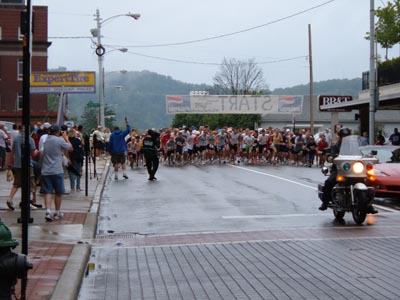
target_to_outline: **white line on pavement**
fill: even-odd
[[[222,219],[252,219],[273,218],[280,218],[301,217],[322,216],[324,216],[324,213],[320,212],[322,213],[306,214],[292,214],[272,215],[251,215],[231,216],[222,216]],[[400,212],[395,210],[391,210],[385,207],[380,207],[379,205],[379,209],[390,211],[390,213],[386,212],[380,213],[377,216],[387,215],[395,213],[399,214]],[[377,205],[374,206],[377,207]]]
[[[244,167],[229,164],[229,166],[247,171],[262,175],[267,176],[285,181],[302,186],[313,190],[317,190],[317,188],[295,181],[282,177],[255,170]],[[398,210],[393,209],[386,207],[374,204],[374,206],[380,209],[391,212],[398,212]]]
[[[285,181],[302,186],[310,189],[317,190],[317,188],[313,186],[306,185],[296,181],[290,180],[286,178],[270,174],[254,170],[247,168],[229,164],[229,166],[244,170],[251,172],[278,179]]]

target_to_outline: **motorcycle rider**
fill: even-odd
[[[337,174],[337,167],[334,163],[331,168],[330,175],[326,180],[324,184],[322,199],[322,203],[319,209],[323,211],[328,208],[328,204],[332,201],[331,197],[332,191],[337,182],[336,180]],[[351,130],[345,127],[340,129],[337,133],[337,141],[331,148],[330,153],[335,156],[339,154],[341,146],[342,140],[345,137],[351,135]],[[367,213],[376,214],[378,211],[371,204],[367,209]]]

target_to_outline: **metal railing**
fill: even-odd
[[[385,68],[378,69],[378,74],[377,78],[378,82],[378,86],[383,86],[398,83],[400,83],[400,65],[393,65],[393,66]],[[369,72],[367,71],[362,73],[362,90],[365,90],[369,89]]]

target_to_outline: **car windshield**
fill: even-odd
[[[400,163],[400,147],[398,148],[391,148],[383,146],[378,146],[374,147],[370,147],[362,148],[362,150],[361,150],[364,155],[373,156],[377,158],[379,163]]]
[[[362,153],[360,149],[359,150],[360,144],[360,140],[359,136],[355,135],[351,135],[343,138],[342,141],[340,148],[340,155],[343,156],[362,156]]]

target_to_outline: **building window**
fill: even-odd
[[[17,78],[18,80],[22,80],[23,78],[23,59],[18,59],[18,64],[17,69],[18,67],[17,74]]]
[[[21,41],[22,41],[24,35],[21,33],[21,27],[18,27],[18,40]]]
[[[2,40],[2,27],[0,25],[0,40]]]
[[[18,93],[17,95],[17,99],[16,108],[18,110],[22,110],[23,106],[23,97],[22,93]]]

